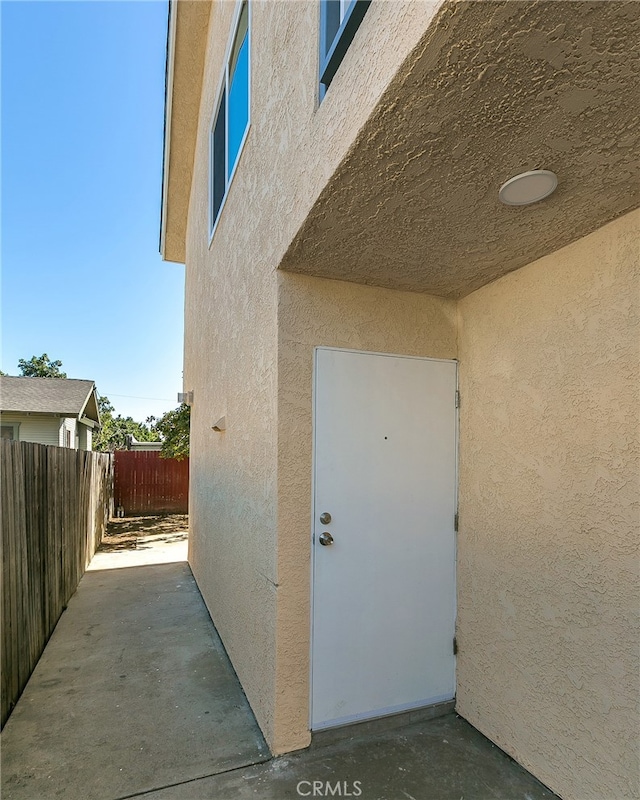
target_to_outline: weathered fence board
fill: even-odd
[[[116,508],[123,507],[125,516],[142,515],[151,515],[161,513],[188,513],[189,467],[189,459],[178,460],[169,458],[162,458],[158,451],[115,451],[114,456],[114,503]]]
[[[112,457],[108,455],[2,439],[0,443],[0,497],[2,504],[2,600],[1,721],[3,726],[34,668],[61,614],[79,582],[104,533],[110,507],[112,488]]]

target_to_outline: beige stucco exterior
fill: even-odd
[[[422,294],[395,291],[342,282],[282,273],[279,279],[278,330],[279,336],[278,359],[278,607],[277,690],[279,698],[274,729],[274,741],[282,753],[309,744],[308,717],[309,700],[310,514],[312,498],[312,378],[314,346],[325,346],[448,359],[456,357],[456,309],[453,301]]]
[[[312,378],[313,348],[321,345],[461,360],[458,710],[566,800],[632,798],[637,668],[631,619],[638,599],[630,578],[637,563],[637,495],[638,351],[638,229],[637,164],[638,140],[627,126],[630,71],[626,37],[639,19],[634,3],[589,4],[373,2],[323,102],[318,103],[317,2],[252,2],[251,6],[251,124],[213,239],[208,226],[209,132],[236,3],[179,2],[176,20],[173,93],[163,217],[164,256],[186,262],[184,390],[192,393],[189,563],[271,750],[278,754],[308,746]],[[561,171],[561,194],[527,209],[504,208],[496,199],[498,185],[513,171],[543,164]],[[486,156],[483,161],[462,127],[461,97],[468,99]],[[486,38],[504,55],[487,74],[474,54]],[[516,115],[502,140],[495,142],[481,109],[492,107],[489,122]],[[422,85],[441,121],[424,119],[416,103]],[[537,86],[534,126],[523,114],[532,85]],[[536,125],[547,107],[561,135]],[[488,9],[477,30],[466,25],[479,5]],[[487,181],[482,191],[465,191],[465,176]],[[439,195],[450,164],[453,195]],[[588,84],[571,93],[582,74]],[[225,431],[211,430],[224,415]],[[412,175],[422,189],[411,195]],[[508,162],[499,165],[503,140]]]
[[[637,103],[627,100],[640,96],[640,66],[636,52],[640,33],[640,9],[637,2],[556,2],[481,0],[477,2],[445,2],[397,70],[361,129],[346,158],[332,171],[284,257],[281,268],[300,273],[458,298],[587,234],[608,221],[640,205],[640,147]],[[545,202],[522,209],[506,208],[498,201],[498,188],[511,176],[543,166],[559,174],[559,189]],[[367,63],[379,60],[386,42],[367,39],[362,68],[355,77],[360,85]],[[380,15],[396,3],[380,2],[377,6]],[[361,106],[356,91],[348,115]],[[387,37],[395,27],[390,19]]]
[[[636,211],[579,241],[468,296],[459,303],[460,413],[460,527],[458,543],[458,635],[457,704],[458,712],[567,800],[618,800],[640,796],[638,752],[639,719],[638,602],[640,503],[640,214]]]
[[[274,753],[308,745],[308,663],[309,541],[303,554],[300,547],[301,532],[288,521],[292,542],[278,532],[280,504],[290,502],[278,476],[283,427],[278,420],[278,399],[291,391],[285,382],[281,390],[278,381],[286,351],[278,352],[278,316],[288,323],[290,351],[297,336],[302,343],[313,329],[295,329],[295,307],[311,301],[300,286],[333,286],[329,298],[339,296],[341,283],[278,278],[277,266],[311,205],[366,120],[387,83],[430,20],[439,3],[395,3],[371,8],[357,36],[373,36],[382,55],[372,71],[365,51],[354,46],[344,61],[352,67],[339,73],[323,103],[318,107],[317,49],[307,44],[317,40],[318,8],[316,2],[272,2],[251,4],[252,30],[262,32],[253,37],[251,53],[252,113],[249,135],[210,248],[208,229],[208,136],[228,39],[236,4],[224,1],[212,5],[206,46],[186,241],[186,281],[184,390],[193,391],[190,500],[191,529],[190,562],[197,581],[260,724]],[[443,333],[444,315],[438,315],[433,332],[421,332],[409,347],[425,349],[431,335],[438,350],[452,357],[454,314],[445,301],[405,295],[410,314],[426,316],[428,308],[448,308],[448,333]],[[373,322],[372,298],[386,295],[359,292],[342,310]],[[374,340],[385,350],[381,328],[349,337],[353,345]],[[293,548],[305,562],[283,567],[284,558]],[[210,429],[221,416],[226,416],[227,431],[217,434]],[[181,141],[178,137],[171,157],[177,159]],[[292,609],[302,594],[306,607]],[[282,586],[280,572],[293,573]],[[399,334],[388,343],[400,345]],[[366,69],[368,81],[357,79]],[[405,313],[401,302],[394,313]],[[307,467],[308,451],[300,464]],[[311,384],[300,389],[308,395]]]
[[[251,29],[261,32],[251,42],[251,129],[235,182],[243,185],[229,193],[244,205],[241,211],[224,208],[219,227],[240,227],[240,218],[251,222],[251,237],[265,248],[262,266],[276,268],[313,205],[369,117],[391,79],[417,44],[443,0],[399,0],[372,4],[322,104],[318,102],[318,50],[319,4],[314,0],[261,0],[251,3]],[[173,91],[170,95],[173,112],[169,123],[170,139],[165,166],[164,256],[170,260],[190,260],[185,241],[185,225],[203,212],[208,164],[208,133],[221,75],[231,26],[237,6],[235,0],[180,0],[177,4],[177,23]],[[197,112],[197,141],[190,127]],[[369,58],[372,46],[377,54],[375,60]],[[205,11],[211,7],[208,23]],[[247,194],[247,179],[252,192]]]

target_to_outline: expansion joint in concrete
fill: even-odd
[[[146,790],[119,796],[112,800],[131,800],[132,798],[143,797],[163,790],[193,783],[202,780],[240,771],[250,767],[266,763],[273,759],[273,755],[256,760],[252,760],[238,766],[210,773],[189,779],[165,784]]]

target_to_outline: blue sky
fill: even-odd
[[[176,392],[181,391],[184,267],[162,262],[158,251],[161,181],[167,3],[150,0],[135,2],[10,2],[1,2],[2,266],[2,370],[17,375],[17,360],[46,352],[52,359],[60,359],[68,376],[95,379],[99,393],[108,395],[118,412],[140,420],[176,406]]]

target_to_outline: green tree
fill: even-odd
[[[190,407],[184,403],[180,406],[164,414],[161,418],[149,417],[146,422],[151,425],[151,430],[159,435],[163,443],[161,452],[161,456],[165,458],[173,458],[180,460],[189,457],[190,413]]]
[[[101,416],[109,414],[112,415],[114,411],[114,407],[106,396],[98,395],[98,409]]]
[[[100,452],[110,452],[127,449],[128,437],[132,436],[138,441],[159,441],[160,435],[147,424],[136,422],[132,417],[114,416],[115,409],[107,397],[99,395],[98,400],[101,422],[100,431],[94,436],[93,449]]]
[[[34,355],[30,360],[20,359],[17,364],[22,376],[29,377],[40,377],[67,378],[67,374],[61,371],[62,362],[59,360],[51,361],[46,353],[39,357]]]

